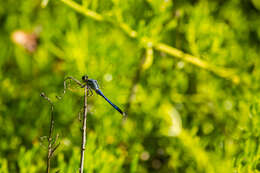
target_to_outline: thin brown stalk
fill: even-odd
[[[57,99],[62,99],[66,92],[67,88],[67,82],[66,84],[67,80],[72,80],[73,81],[83,88],[84,86],[80,81],[75,78],[71,76],[69,76],[65,78],[64,81],[64,87],[63,94],[60,96],[56,96]]]
[[[82,137],[81,152],[80,163],[79,172],[82,173],[83,173],[84,167],[84,155],[86,143],[86,130],[87,112],[87,101],[88,91],[88,86],[87,84],[85,85],[80,82],[80,81],[75,78],[71,76],[69,76],[64,79],[64,88],[63,95],[61,96],[57,96],[58,99],[60,99],[65,95],[67,88],[66,80],[71,80],[78,84],[82,89],[84,86],[84,110],[82,126]],[[80,117],[79,118],[80,120]]]
[[[58,148],[59,144],[55,146],[55,144],[57,140],[58,136],[56,136],[56,140],[55,138],[53,142],[52,135],[53,137],[54,121],[54,106],[51,100],[43,93],[41,93],[41,96],[48,101],[51,106],[51,110],[50,125],[48,139],[48,145],[47,160],[46,158],[47,162],[47,166],[46,171],[48,173],[50,173],[51,165],[51,159],[53,154],[57,148]]]
[[[86,129],[87,113],[87,100],[88,86],[86,86],[88,85],[84,86],[84,113],[82,125],[82,139],[81,152],[80,165],[79,172],[82,173],[83,173],[84,167],[84,156],[86,141]]]

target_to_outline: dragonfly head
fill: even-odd
[[[87,82],[88,81],[88,77],[89,76],[86,75],[82,76],[82,80],[83,82]]]

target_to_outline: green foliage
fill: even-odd
[[[8,167],[7,160],[5,159],[1,159],[0,162],[0,172],[4,173],[8,173]]]
[[[224,1],[136,0],[121,1],[117,0],[77,0],[73,1],[67,0],[29,0],[23,1],[9,0],[0,2],[0,86],[0,172],[45,172],[47,151],[45,141],[40,138],[48,134],[50,113],[49,106],[39,95],[43,90],[55,103],[55,123],[54,132],[59,134],[60,145],[52,159],[52,172],[77,172],[79,167],[81,136],[81,124],[78,119],[78,114],[83,106],[83,90],[73,84],[62,100],[57,100],[56,95],[62,95],[64,78],[69,75],[80,79],[85,73],[91,78],[97,79],[105,95],[122,108],[128,103],[130,93],[134,91],[130,100],[131,104],[127,121],[122,122],[122,117],[105,102],[102,98],[95,94],[88,98],[87,140],[85,156],[85,172],[132,172],[166,172],[228,172],[246,173],[251,172],[260,172],[260,96],[259,92],[260,68],[259,50],[260,38],[260,9],[258,0],[244,1],[233,0]],[[27,41],[24,45],[13,40],[18,30],[25,34],[35,33],[38,37],[37,50],[29,51],[27,46],[32,46],[34,38],[26,37]],[[140,71],[139,78],[132,90],[132,83]],[[160,47],[160,43],[166,44],[171,47]],[[183,52],[190,56],[185,56]]]

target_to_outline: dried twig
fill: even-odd
[[[71,80],[75,82],[83,88],[84,86],[84,84],[83,84],[78,80],[75,78],[71,76],[69,76],[65,78],[64,81],[64,88],[62,96],[56,96],[56,98],[61,99],[62,99],[66,92],[67,88],[67,82],[66,84],[67,80]]]
[[[84,87],[84,113],[82,125],[82,138],[81,153],[80,165],[79,172],[82,173],[83,173],[84,165],[84,154],[86,142],[86,128],[87,112],[87,99],[88,87],[86,84]]]
[[[87,97],[89,94],[88,86],[87,84],[83,84],[78,80],[75,78],[71,76],[69,76],[64,79],[64,89],[63,94],[60,98],[60,96],[57,96],[58,99],[60,99],[65,95],[67,88],[66,80],[71,80],[77,83],[82,88],[84,88],[84,113],[82,125],[82,137],[81,152],[80,165],[79,172],[82,173],[83,173],[84,167],[84,156],[86,141],[86,130],[87,112]],[[80,115],[79,118],[80,120]]]
[[[50,124],[48,140],[48,146],[47,161],[47,165],[46,172],[49,173],[50,173],[51,165],[51,158],[58,147],[59,147],[60,143],[59,143],[56,145],[55,145],[58,139],[58,135],[56,135],[56,137],[53,141],[52,135],[54,127],[54,106],[51,100],[43,93],[41,93],[40,96],[41,96],[48,101],[51,106],[51,111]]]

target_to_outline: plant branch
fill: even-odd
[[[84,156],[86,141],[86,129],[87,113],[87,100],[88,86],[86,86],[88,85],[84,86],[84,113],[82,125],[82,139],[81,152],[80,165],[79,172],[82,173],[83,173],[84,167]]]
[[[223,68],[217,67],[209,63],[194,56],[183,52],[178,49],[172,47],[162,43],[158,43],[154,45],[154,48],[158,50],[166,53],[175,57],[183,60],[199,67],[203,69],[205,69],[214,73],[220,77],[228,79],[232,81],[233,83],[237,84],[241,81],[240,80],[239,76],[233,74],[235,72],[230,69]]]
[[[83,84],[78,80],[75,78],[71,76],[69,76],[65,78],[64,81],[64,88],[62,96],[56,96],[56,98],[61,99],[62,99],[66,92],[67,88],[67,82],[66,84],[67,80],[71,80],[75,82],[83,88],[84,86],[84,84]]]
[[[76,83],[82,87],[80,88],[84,88],[84,104],[83,109],[84,107],[84,113],[82,125],[82,137],[81,152],[80,163],[79,172],[82,173],[83,173],[84,167],[84,156],[86,141],[86,130],[87,112],[87,98],[89,90],[88,91],[88,86],[87,84],[85,85],[80,82],[80,81],[75,78],[71,76],[69,76],[64,79],[64,89],[63,94],[60,98],[60,96],[57,96],[58,99],[60,99],[65,95],[67,88],[67,83],[66,85],[67,80],[71,80],[75,82]],[[52,149],[55,151],[56,149],[57,148]],[[79,119],[80,121],[80,117],[79,115]],[[71,4],[74,5],[76,4]]]
[[[59,144],[53,147],[53,144],[54,146],[58,138],[58,134],[55,139],[53,143],[52,140],[53,142],[52,135],[54,127],[54,106],[51,100],[43,93],[41,93],[41,95],[39,96],[41,96],[48,101],[51,106],[51,111],[50,124],[48,140],[48,146],[47,161],[47,165],[46,172],[49,173],[50,173],[51,165],[51,158],[56,149],[59,147]]]
[[[159,43],[154,43],[154,48],[159,51],[161,51],[187,62],[192,64],[198,67],[212,72],[218,76],[232,81],[235,85],[240,83],[240,77],[234,74],[232,70],[220,67],[215,66],[199,58],[189,54],[185,53],[180,50],[163,43],[157,42]],[[61,1],[78,12],[81,13],[86,16],[98,21],[103,21],[111,23],[117,26],[130,37],[135,39],[138,38],[138,33],[125,23],[121,22],[115,22],[112,20],[110,20],[95,12],[85,8],[71,0],[59,0]],[[152,38],[142,38],[139,40],[152,40]]]
[[[98,21],[102,21],[103,20],[103,16],[102,16],[99,14],[93,11],[87,9],[78,4],[73,1],[69,0],[60,0],[64,3],[69,6],[73,8],[77,11],[85,15],[86,16],[90,17]]]

